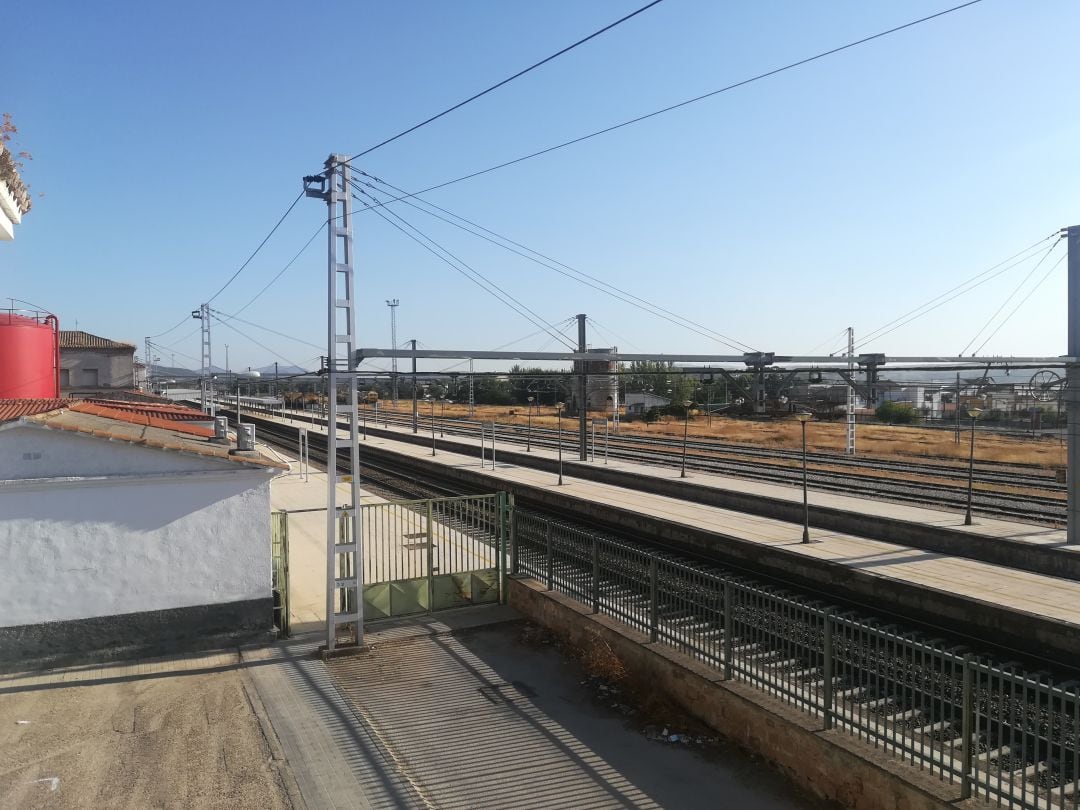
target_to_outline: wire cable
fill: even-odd
[[[1021,251],[975,275],[902,315],[868,333],[857,342],[856,350],[860,350],[870,343],[877,340],[949,302],[971,291],[1017,266],[1031,259],[1034,251],[1038,249],[1047,241],[1057,238],[1059,234],[1055,233],[1040,240]]]
[[[243,312],[257,300],[275,283],[281,278],[284,274],[300,257],[307,249],[326,226],[326,222],[322,222],[317,229],[307,241],[304,245],[276,275],[254,296],[246,303],[237,310],[237,314]]]
[[[293,201],[253,252],[249,256],[224,284],[211,296],[203,303],[211,303],[226,289],[230,286],[261,250],[292,211],[303,196],[304,192],[302,190]]]
[[[976,333],[960,352],[958,356],[962,357],[981,335],[991,324],[1029,280],[1038,270],[1055,249],[1060,242],[1054,242],[1049,250],[1043,253],[1041,257],[1005,299],[994,313]]]
[[[500,351],[516,344],[548,332],[544,329],[539,329],[523,337],[519,338],[497,347],[491,351]],[[435,373],[448,373],[457,368],[466,364],[470,360],[464,359]],[[552,325],[557,329],[574,318],[569,318]]]
[[[738,352],[757,351],[753,347],[648,301],[594,276],[579,270],[426,200],[416,199],[427,205],[527,252],[522,252],[413,203],[404,197],[400,197],[395,200],[388,200],[387,204],[399,201],[501,248],[583,285],[635,307],[640,310],[718,342]],[[401,191],[398,187],[364,172],[359,173],[389,188]],[[357,181],[377,191],[373,185],[364,181]]]
[[[239,322],[265,331],[278,336],[321,350],[325,347],[319,345],[311,342],[261,325],[215,309],[210,310],[218,316],[219,320],[235,320]]]
[[[387,209],[388,213],[437,249],[440,253],[430,247],[384,215],[382,211],[376,210],[376,214],[405,234],[470,280],[524,317],[536,326],[543,328],[551,335],[553,327],[542,318],[517,299],[481,274],[458,257],[440,245],[410,223],[391,210]],[[378,202],[376,198],[354,183],[354,188],[368,198]],[[366,201],[353,195],[362,205],[369,205]],[[443,254],[450,257],[453,261],[448,260]]]
[[[1067,254],[1061,256],[1047,272],[1032,288],[1027,294],[983,342],[973,354],[977,355],[985,346],[1031,297],[1039,288],[1053,273],[1056,268],[1066,259]]]
[[[970,0],[964,3],[944,10],[862,38],[736,82],[712,91],[583,135],[520,157],[431,186],[406,196],[411,197],[481,176],[591,139],[644,121],[799,67],[958,11],[981,2],[983,0]]]
[[[349,163],[409,134],[488,94],[584,44],[659,4],[663,0],[653,0],[644,6],[611,23],[551,55],[438,113],[352,156],[342,163]]]
[[[261,343],[244,332],[228,321],[221,320],[219,323],[234,331],[252,343],[280,360],[284,361],[289,365],[295,368],[300,368],[300,366],[277,352]]]

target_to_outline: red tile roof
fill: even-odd
[[[101,337],[79,330],[60,330],[59,349],[102,349],[129,350],[134,351],[134,344],[117,341]]]
[[[142,413],[171,421],[181,422],[196,421],[208,422],[213,420],[210,416],[202,411],[187,406],[170,403],[141,402],[135,401],[117,400],[94,397],[87,397],[84,401],[106,407],[115,410],[136,413]]]
[[[69,410],[73,412],[101,416],[121,422],[138,425],[143,425],[160,428],[178,433],[206,438],[212,438],[214,434],[213,429],[207,427],[156,415],[150,412],[111,407],[107,405],[88,401],[80,401],[70,405]]]
[[[66,407],[72,403],[72,399],[2,399],[0,403],[0,422],[12,420],[25,416],[29,416],[60,409]]]

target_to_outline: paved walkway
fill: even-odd
[[[368,628],[369,653],[325,663],[311,656],[315,641],[299,639],[244,655],[305,802],[312,808],[514,808],[715,808],[720,795],[728,807],[807,808],[815,806],[783,782],[765,764],[752,762],[734,748],[706,757],[686,747],[648,741],[635,724],[608,706],[598,705],[582,683],[581,671],[549,647],[521,644],[518,616],[507,607],[487,605],[385,623]]]
[[[993,564],[835,532],[814,530],[813,537],[824,542],[802,545],[800,525],[577,478],[565,475],[565,485],[559,488],[551,473],[499,462],[495,470],[481,465],[480,457],[441,451],[433,458],[425,446],[369,436],[366,444],[433,463],[482,471],[491,478],[493,492],[503,480],[555,490],[567,498],[606,503],[627,510],[777,548],[793,555],[811,557],[856,569],[883,579],[905,582],[1043,616],[1080,627],[1080,582],[1027,572]],[[811,503],[843,503],[869,514],[894,514],[953,528],[962,528],[962,517],[943,512],[858,498],[812,493]],[[979,518],[970,530],[988,537],[1003,536],[1025,539],[1034,543],[1063,543],[1063,534],[1041,527]],[[787,497],[796,498],[792,487],[736,481],[739,486],[754,490],[787,490]],[[674,477],[679,474],[668,469],[626,465],[655,476]],[[695,484],[720,477],[694,474]]]

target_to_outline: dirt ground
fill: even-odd
[[[970,423],[964,423],[960,444],[955,443],[953,430],[899,425],[858,425],[855,433],[859,455],[889,457],[931,457],[966,461],[970,450],[968,442]],[[689,422],[688,433],[691,438],[712,438],[723,441],[768,447],[793,449],[801,447],[800,425],[793,420],[782,419],[763,421],[714,416],[711,422],[702,414],[694,414]],[[1062,467],[1066,464],[1064,444],[1056,437],[1035,438],[1008,436],[980,430],[976,443],[975,454],[977,460],[1036,464],[1050,468]],[[843,452],[846,440],[846,428],[842,422],[815,422],[807,425],[807,446],[810,451]],[[683,420],[664,416],[661,421],[651,424],[640,421],[623,421],[620,428],[623,435],[667,436],[681,438],[683,434]],[[521,406],[484,406],[475,406],[474,418],[523,425],[528,422],[528,410]],[[554,407],[544,406],[533,414],[533,426],[554,428],[558,422]],[[436,407],[437,420],[445,410],[446,417],[465,418],[468,413],[468,405],[456,404]],[[411,403],[402,400],[396,410],[400,413],[411,413]],[[563,427],[572,430],[571,419],[564,418]],[[420,419],[431,418],[422,406]],[[389,402],[379,402],[380,411],[389,406]]]
[[[293,808],[282,761],[272,753],[276,745],[264,737],[244,674],[236,668],[236,654],[207,658],[56,670],[39,676],[0,675],[0,807],[7,808],[253,808]]]

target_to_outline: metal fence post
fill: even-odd
[[[497,572],[499,592],[499,604],[506,604],[506,572],[507,538],[509,527],[509,516],[506,493],[500,491],[497,495],[498,525],[498,533],[496,546],[497,556]]]
[[[733,612],[733,605],[735,590],[735,584],[725,578],[723,586],[723,644],[724,666],[724,677],[727,681],[733,678],[733,627],[734,621]]]
[[[658,638],[658,560],[655,555],[651,555],[649,573],[650,573],[649,614],[649,630],[650,642],[656,642]]]
[[[599,540],[594,534],[591,539],[592,567],[592,581],[591,585],[592,601],[592,611],[594,614],[599,613],[600,597],[600,569]]]
[[[971,798],[972,788],[971,770],[973,764],[972,745],[973,723],[973,708],[972,669],[970,655],[964,655],[962,667],[962,724],[961,765],[962,769],[961,788],[961,799]]]
[[[550,521],[546,521],[545,525],[546,529],[546,568],[547,590],[553,590],[553,536],[552,525]]]
[[[517,538],[515,498],[513,493],[508,493],[508,504],[509,516],[508,520],[509,528],[510,560],[510,571],[512,576],[517,576],[519,572],[519,552]]]
[[[824,713],[824,728],[829,729],[833,727],[834,719],[834,664],[833,641],[833,609],[825,609],[824,614],[823,637],[823,672],[824,686],[823,691]]]
[[[426,511],[427,567],[428,603],[428,613],[434,609],[434,553],[433,530],[433,514],[432,499],[426,500]]]

